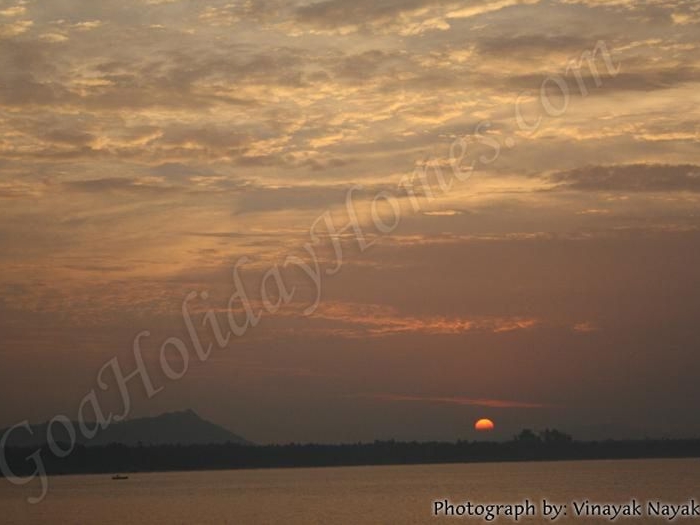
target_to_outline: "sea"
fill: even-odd
[[[513,513],[518,505],[532,504],[535,514],[519,515],[517,523],[597,524],[700,523],[700,516],[682,516],[684,506],[693,500],[700,503],[700,459],[642,460],[422,465],[149,473],[130,473],[126,480],[113,480],[111,475],[62,476],[50,477],[48,494],[42,503],[31,505],[26,500],[40,491],[36,483],[20,487],[0,478],[0,524],[77,524],[131,525],[218,524],[352,525],[363,524],[516,523]],[[632,503],[637,503],[643,514],[639,516],[620,515],[612,521],[613,504],[632,512]],[[655,512],[679,510],[679,515],[671,522],[671,515],[647,515],[650,502]],[[544,502],[562,509],[557,519],[553,513],[545,514]],[[574,503],[590,511],[600,510],[601,514],[576,514]],[[500,515],[489,518],[488,509],[500,504]]]

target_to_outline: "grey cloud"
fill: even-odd
[[[461,19],[501,10],[506,7],[523,3],[518,1],[511,3],[494,0],[471,0],[468,4],[455,0],[451,1],[429,0],[387,0],[383,1],[363,0],[348,1],[344,0],[326,0],[301,6],[296,11],[296,21],[302,24],[331,31],[352,26],[369,32],[388,29],[399,32],[403,29],[407,29],[407,24],[417,24],[409,30],[409,35],[414,29],[416,34],[422,34],[428,29],[448,29],[452,23]]]
[[[301,22],[326,27],[341,26],[351,24],[360,24],[368,21],[385,20],[392,20],[399,14],[429,6],[439,4],[439,0],[386,0],[381,2],[373,0],[357,0],[349,2],[345,0],[327,0],[300,7],[297,11],[297,20]]]
[[[524,55],[532,56],[541,60],[541,54],[554,51],[582,52],[592,47],[591,42],[595,43],[599,38],[590,36],[566,35],[527,35],[478,38],[476,44],[477,49],[481,54],[510,57],[514,54],[519,56]]]
[[[581,78],[588,88],[590,93],[603,94],[613,91],[639,91],[644,92],[667,89],[682,84],[700,82],[700,69],[693,67],[663,68],[628,72],[622,71],[614,76],[608,74],[601,62],[598,66],[600,75],[601,86],[597,87],[594,77],[584,67],[581,74]],[[548,74],[530,74],[513,76],[506,79],[506,84],[515,89],[539,89],[547,78]],[[574,73],[569,73],[566,77],[568,87],[571,93],[578,93],[578,85]],[[554,93],[560,93],[560,88],[553,82],[549,82],[546,87]],[[551,74],[564,76],[563,71]]]
[[[71,96],[63,86],[55,82],[42,82],[37,80],[35,76],[30,73],[14,72],[4,73],[3,80],[0,84],[0,102],[6,106],[49,105],[64,101]]]
[[[95,136],[89,133],[82,132],[78,130],[66,129],[49,130],[44,136],[46,141],[62,144],[84,146],[89,144],[94,141]]]
[[[147,55],[135,54],[137,48],[131,43],[118,47],[108,55],[101,55],[97,61],[91,59],[92,50],[83,43],[67,47],[58,60],[48,44],[31,41],[12,41],[0,47],[0,66],[3,70],[3,80],[0,84],[0,102],[10,106],[70,106],[88,110],[141,109],[151,107],[180,108],[203,110],[220,103],[254,106],[256,101],[222,93],[206,87],[212,83],[220,83],[231,87],[242,84],[299,87],[310,85],[304,73],[306,52],[298,49],[278,47],[252,53],[243,46],[229,43],[215,49],[201,47],[203,42],[177,39],[173,37]],[[80,86],[80,91],[71,83],[82,80],[78,74],[64,75],[68,69],[87,75],[94,84]],[[108,45],[116,37],[107,33],[99,45]],[[122,38],[127,38],[136,30],[127,28]]]
[[[266,233],[260,232],[251,233],[233,232],[184,232],[185,235],[199,237],[203,237],[227,239],[242,239],[266,237],[282,237],[287,234]]]
[[[0,200],[7,199],[5,200],[14,199],[26,199],[35,198],[43,192],[45,188],[43,184],[38,185],[34,184],[25,184],[18,181],[7,183],[0,182]]]
[[[560,188],[584,191],[615,191],[638,192],[660,192],[679,191],[700,192],[700,166],[694,165],[656,165],[637,164],[621,166],[590,166],[553,174],[550,179],[558,184]]]
[[[216,172],[208,168],[192,166],[180,163],[166,162],[167,163],[160,164],[150,169],[151,173],[158,176],[163,176],[173,180],[184,181],[194,176],[215,176]]]
[[[230,130],[214,126],[199,127],[173,126],[164,130],[162,138],[158,139],[156,143],[172,146],[185,146],[189,144],[193,144],[219,151],[240,151],[244,150],[246,145],[250,143],[250,136],[235,130]]]
[[[128,178],[111,177],[107,178],[99,178],[76,181],[64,182],[63,186],[70,191],[75,191],[89,193],[102,193],[106,192],[117,193],[122,192],[137,193],[153,193],[157,194],[165,192],[171,192],[177,189],[176,187],[145,183],[135,178]]]
[[[346,166],[354,161],[350,159],[340,158],[330,158],[328,159],[309,159],[300,165],[308,167],[313,171],[319,171],[328,170]]]
[[[392,66],[401,64],[405,67],[409,65],[406,55],[400,52],[388,52],[374,49],[358,54],[345,56],[335,68],[336,73],[340,78],[361,79],[366,79],[382,69],[386,69]],[[390,70],[385,73],[390,73]]]
[[[202,10],[199,15],[199,19],[202,23],[213,26],[229,26],[237,23],[249,21],[260,22],[267,22],[275,18],[289,4],[276,0],[248,0],[250,1],[236,3],[226,2],[222,5],[216,6],[209,5]]]
[[[131,270],[132,268],[124,265],[120,266],[98,265],[65,265],[64,268],[73,270],[102,273],[103,272],[123,272]]]
[[[294,186],[277,188],[263,187],[249,187],[242,193],[235,207],[235,215],[290,209],[304,210],[309,209],[323,210],[335,205],[344,205],[350,185],[344,185],[328,186]],[[353,199],[357,201],[373,197],[380,191],[386,189],[396,191],[396,185],[385,187],[381,186],[365,187],[353,193]]]

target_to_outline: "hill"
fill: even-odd
[[[158,416],[133,419],[109,425],[106,429],[102,430],[91,440],[84,439],[77,423],[73,423],[76,433],[76,443],[89,447],[117,444],[129,446],[146,445],[150,446],[167,445],[199,445],[232,443],[233,444],[248,445],[252,443],[220,426],[203,419],[192,410],[175,412],[162,414]],[[25,429],[15,429],[8,439],[6,447],[39,447],[47,443],[47,423],[31,426],[31,434]],[[55,424],[53,429],[55,442],[70,442],[69,435],[63,425]],[[2,429],[0,435],[4,435],[7,429]]]

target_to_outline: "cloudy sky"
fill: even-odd
[[[559,427],[582,437],[700,434],[696,402],[700,397],[700,217],[700,5],[694,0],[321,0],[206,0],[0,0],[0,427],[65,414],[74,419],[81,399],[95,386],[98,369],[117,356],[126,373],[134,369],[133,340],[144,329],[143,356],[161,393],[148,400],[135,380],[131,417],[189,408],[257,442],[473,438],[473,420],[491,416],[503,437],[525,427]],[[210,326],[201,326],[205,312],[213,312],[225,327],[235,286],[232,271],[242,256],[249,259],[238,268],[255,310],[261,309],[263,275],[292,256],[306,257],[311,240],[324,276],[320,303],[310,316],[304,313],[317,293],[312,280],[289,267],[279,274],[296,293],[279,309],[200,363],[193,354],[187,374],[176,382],[163,376],[159,346],[172,335],[190,343],[180,309],[189,292],[201,293],[189,306],[203,342],[216,341]],[[327,210],[339,229],[348,223],[346,192],[359,184],[353,195],[358,222],[375,245],[360,251],[350,230],[335,238],[317,220]],[[436,184],[437,167],[450,174],[455,150],[472,171],[445,189]],[[343,268],[331,275],[335,263],[334,238],[343,244]],[[103,394],[105,407],[120,408],[114,386]],[[415,185],[421,172],[432,185]],[[384,234],[376,224],[397,226]],[[593,58],[572,68],[588,52]]]

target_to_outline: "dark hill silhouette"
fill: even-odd
[[[249,441],[217,425],[203,419],[192,410],[186,410],[177,412],[167,413],[154,417],[139,418],[111,424],[105,429],[100,431],[93,439],[88,440],[83,436],[77,423],[73,423],[77,443],[88,447],[115,444],[130,446],[145,445],[151,446],[166,445],[201,445],[229,443],[243,445],[251,445]],[[31,434],[24,429],[17,429],[12,432],[7,443],[7,447],[32,447],[45,445],[47,441],[47,423],[31,426]],[[62,424],[53,424],[53,441],[66,443],[70,442],[68,433]],[[0,430],[0,436],[4,435],[7,429]],[[88,423],[89,428],[93,427],[94,423]]]

